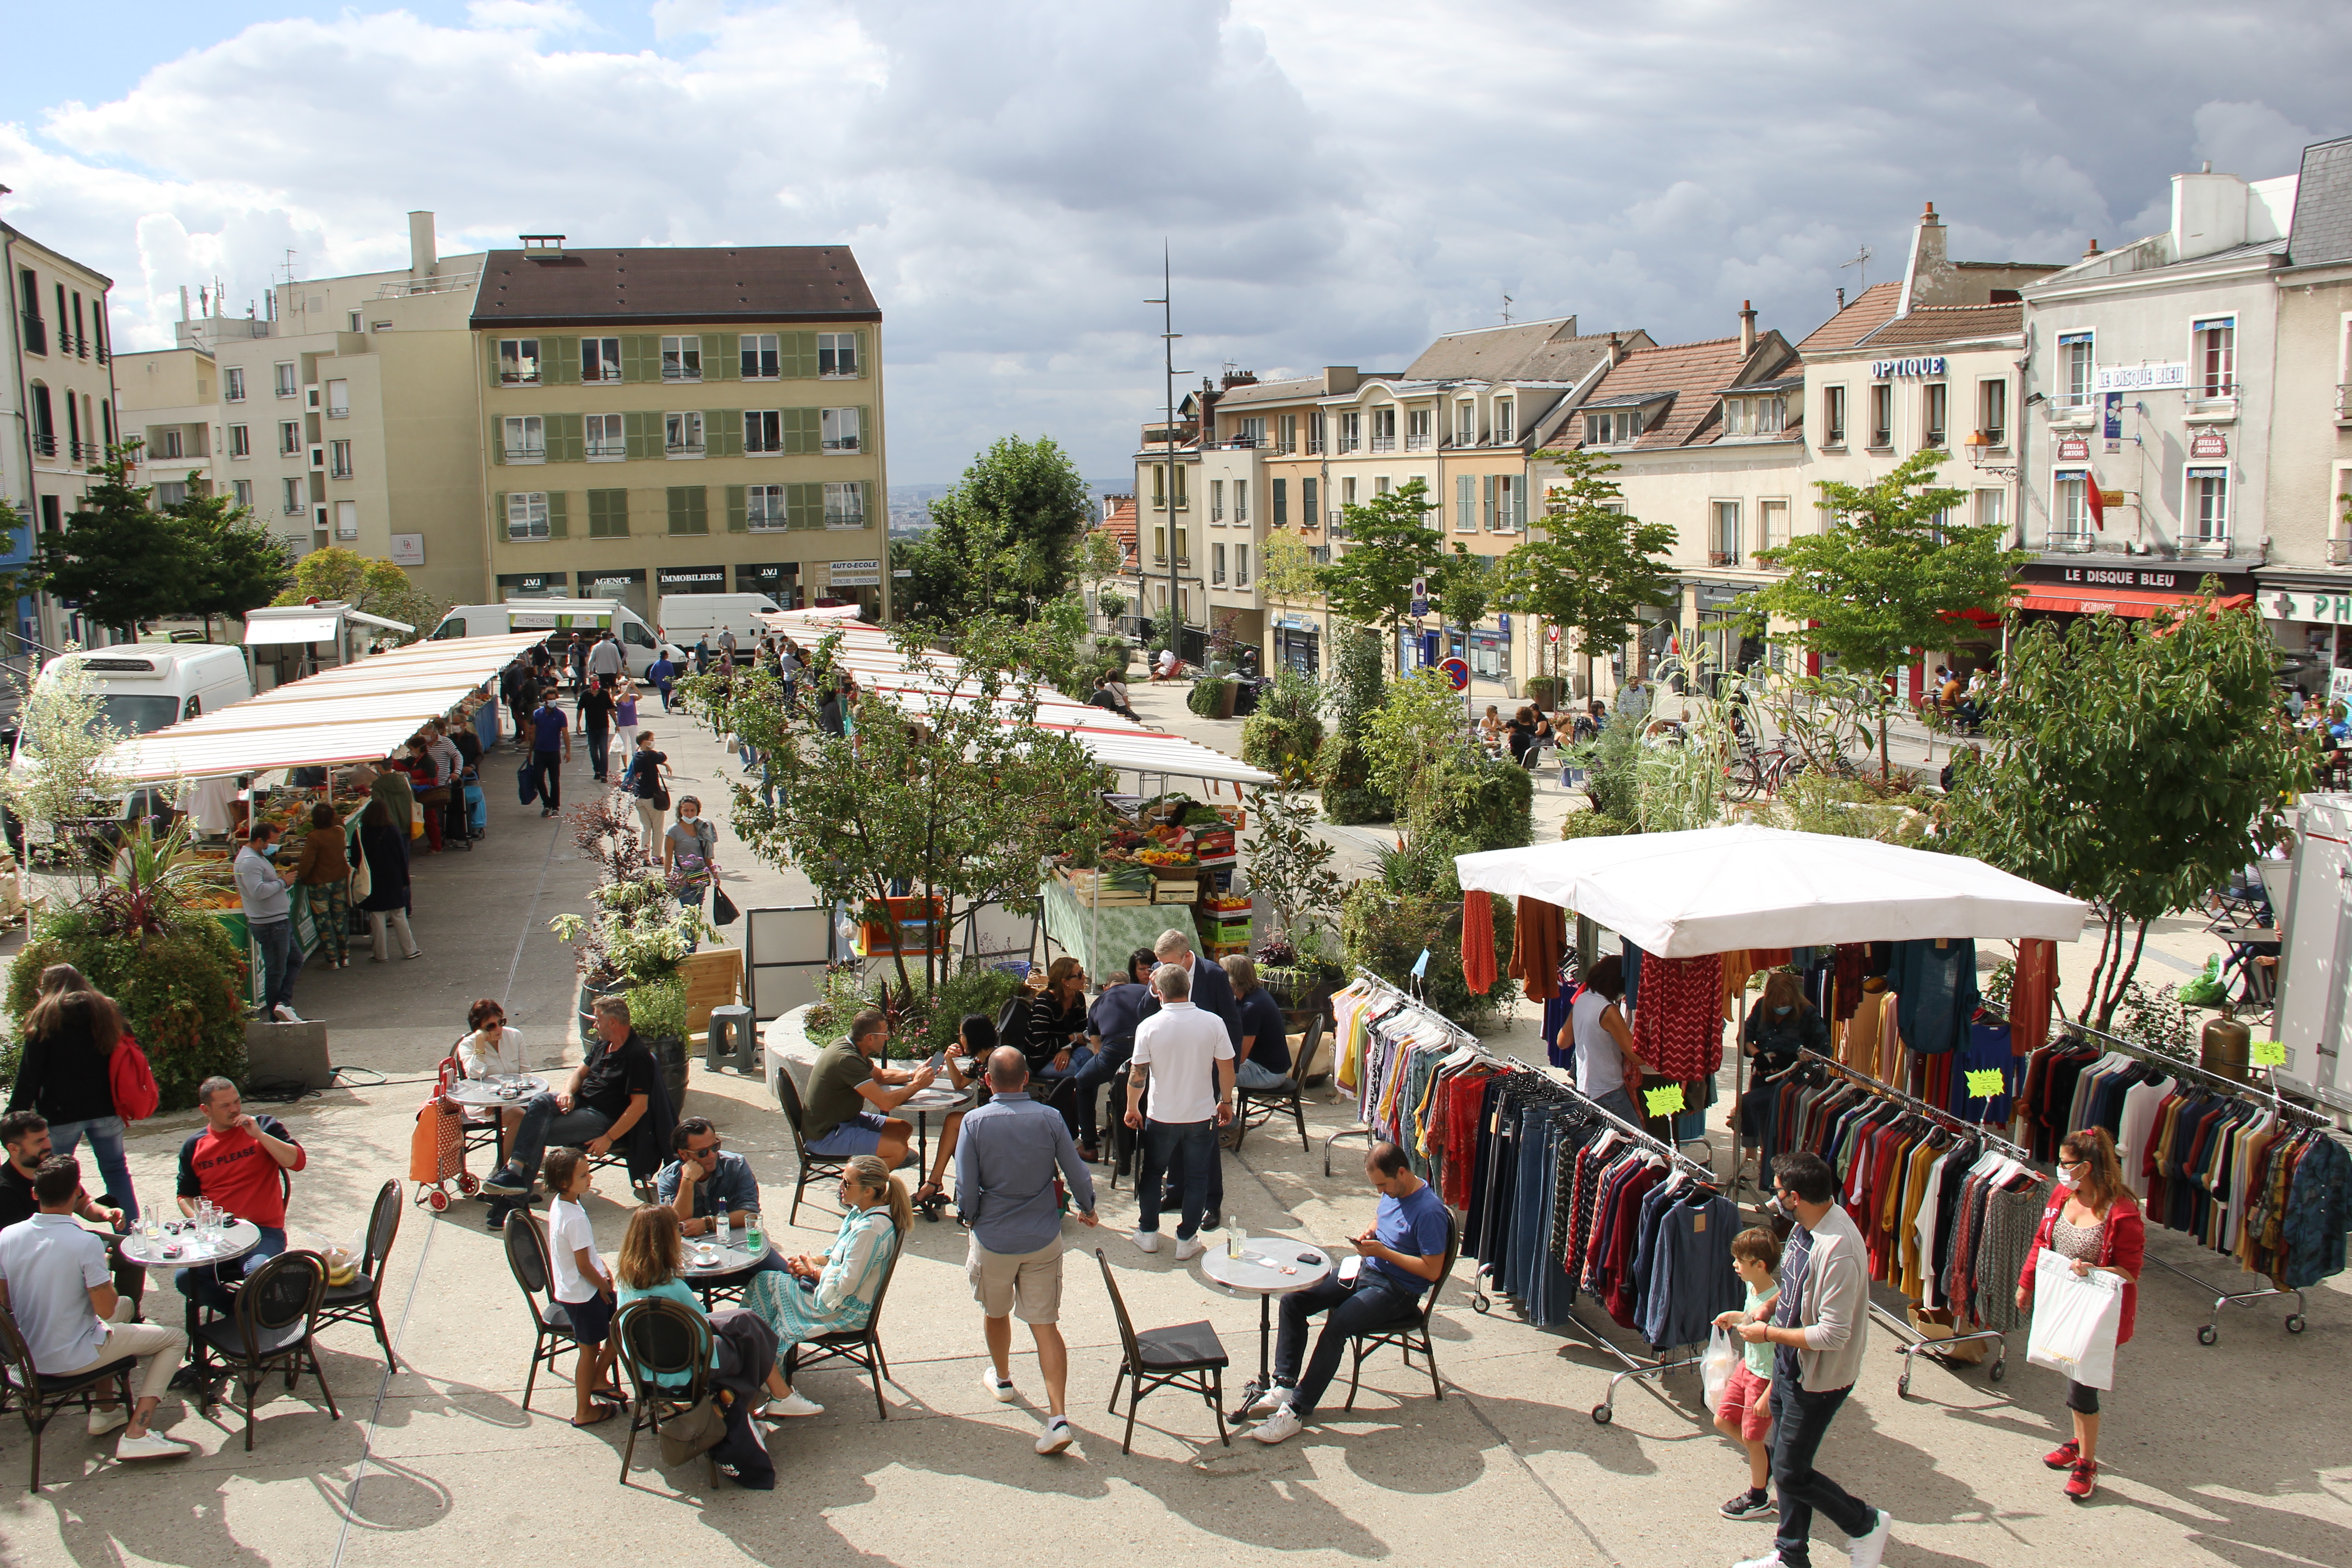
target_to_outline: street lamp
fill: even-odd
[[[1142,301],[1163,305],[1163,359],[1165,381],[1164,455],[1163,496],[1166,505],[1165,538],[1168,552],[1169,575],[1167,605],[1170,611],[1170,647],[1181,663],[1181,639],[1177,629],[1181,623],[1178,565],[1177,502],[1173,389],[1172,343],[1183,335],[1172,331],[1172,279],[1168,244],[1163,238],[1163,297]],[[1139,517],[1138,554],[1140,564]]]

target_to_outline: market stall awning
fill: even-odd
[[[243,644],[247,647],[302,644],[334,640],[338,631],[338,618],[331,614],[268,619],[255,618],[247,620],[244,628]]]
[[[2044,588],[2035,584],[2021,592],[2014,602],[2018,609],[2088,615],[2105,614],[2132,618],[2147,618],[2165,610],[2178,611],[2195,602],[2194,595],[2149,592],[2089,589],[2078,590]]]
[[[1459,856],[1456,860],[1462,888],[1509,898],[1530,898],[1576,911],[1660,957],[1688,957],[1738,950],[1945,938],[2076,940],[2089,910],[2086,904],[1976,860],[1864,839],[1739,826],[1682,832],[1588,838]]]
[[[1142,725],[1047,687],[1040,687],[1034,727],[1067,732],[1104,764],[1133,773],[1261,785],[1277,783],[1276,776],[1206,745]],[[810,642],[840,633],[838,658],[855,674],[862,689],[885,695],[912,713],[980,700],[979,689],[969,683],[954,688],[932,673],[910,668],[887,632],[836,607],[767,613],[760,618],[771,628]],[[1000,721],[1009,726],[1018,722],[1008,710]]]
[[[260,695],[123,742],[108,759],[108,769],[130,782],[218,776],[380,758],[396,752],[427,720],[444,715],[540,638],[533,635],[509,635],[415,644],[321,672]]]

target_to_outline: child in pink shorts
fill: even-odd
[[[1769,1498],[1770,1434],[1770,1389],[1774,1348],[1770,1343],[1744,1345],[1743,1359],[1727,1382],[1715,1422],[1717,1430],[1745,1445],[1749,1459],[1749,1487],[1722,1505],[1720,1512],[1729,1520],[1768,1519],[1778,1513]],[[1766,1228],[1748,1228],[1735,1237],[1729,1246],[1736,1268],[1747,1289],[1743,1309],[1717,1315],[1717,1326],[1735,1330],[1740,1323],[1768,1321],[1779,1297],[1775,1276],[1781,1250],[1777,1238]]]

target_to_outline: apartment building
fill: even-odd
[[[0,222],[0,270],[5,270],[10,299],[0,337],[8,372],[0,399],[11,426],[0,447],[0,490],[26,523],[0,544],[0,570],[20,566],[31,559],[34,534],[61,531],[66,518],[79,509],[93,466],[102,461],[118,434],[108,300],[111,279]],[[105,634],[38,595],[18,598],[12,617],[16,633],[52,647],[68,637],[103,642]]]
[[[161,507],[226,489],[241,506],[256,507],[254,481],[248,477],[226,485],[215,468],[223,430],[217,365],[208,350],[192,346],[166,350],[136,352],[117,355],[114,369],[123,438],[140,440],[143,480],[152,487],[154,503]]]
[[[471,318],[480,466],[478,525],[495,591],[614,596],[650,615],[664,594],[757,590],[785,605],[843,604],[887,614],[880,312],[850,251],[841,246],[615,249],[567,247],[563,236],[523,236],[521,249],[489,252]]]
[[[2315,668],[2305,684],[2315,692],[2339,670],[2352,683],[2352,137],[2309,146],[2304,153],[2294,200],[2286,261],[2273,275],[2278,291],[2273,419],[2270,426],[2265,528],[2270,542],[2266,562],[2254,569],[2259,603],[2283,648],[2309,658]]]

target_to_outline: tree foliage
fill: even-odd
[[[1504,608],[1538,617],[1571,634],[1586,657],[1606,658],[1632,637],[1643,608],[1665,608],[1678,602],[1678,578],[1664,563],[1674,548],[1676,533],[1669,524],[1643,522],[1622,510],[1620,487],[1607,477],[1620,467],[1596,454],[1580,449],[1540,453],[1560,470],[1560,481],[1549,487],[1539,531],[1500,559],[1496,601]]]
[[[190,607],[192,586],[200,580],[200,569],[186,534],[152,506],[152,487],[137,483],[134,470],[140,441],[110,447],[78,509],[67,518],[61,531],[41,537],[35,564],[27,574],[35,585],[77,605],[89,619],[130,637],[144,624]]]
[[[2189,907],[2275,841],[2285,826],[2286,802],[2312,785],[2314,752],[2278,720],[2273,695],[2273,639],[2258,612],[2214,610],[2210,582],[2204,601],[2143,626],[2110,616],[2084,617],[2063,631],[2042,623],[2013,637],[1987,720],[1983,760],[1954,786],[1944,843],[2038,883],[2092,902],[2104,931],[2081,1016],[2106,1028],[2133,978],[2150,921]]]
[[[1317,809],[1297,792],[1303,778],[1296,770],[1284,770],[1280,784],[1254,789],[1249,799],[1254,828],[1247,883],[1251,893],[1265,898],[1272,912],[1275,933],[1288,937],[1297,952],[1308,955],[1323,952],[1326,938],[1336,933],[1344,885],[1330,867],[1338,847],[1312,832]]]
[[[269,604],[295,580],[293,552],[283,540],[245,507],[220,494],[193,495],[163,510],[187,543],[194,570],[192,586],[181,608],[208,619],[216,615],[241,618],[247,611]]]
[[[1325,687],[1332,710],[1332,728],[1317,756],[1316,773],[1327,817],[1337,824],[1350,824],[1383,820],[1391,814],[1390,801],[1370,783],[1370,760],[1364,733],[1370,716],[1383,700],[1386,657],[1380,635],[1355,627],[1339,633],[1333,653],[1332,676]]]
[[[1441,669],[1424,667],[1389,683],[1381,705],[1369,716],[1365,726],[1370,783],[1380,795],[1410,809],[1415,801],[1418,784],[1431,765],[1465,747],[1463,701]]]
[[[354,609],[413,626],[416,630],[400,639],[406,642],[428,635],[449,605],[416,586],[404,570],[388,559],[364,557],[355,551],[330,546],[300,556],[293,565],[293,585],[271,601],[279,605],[299,605],[310,599],[344,602]]]
[[[74,837],[69,823],[101,811],[127,787],[107,761],[126,735],[105,716],[100,679],[81,667],[79,644],[70,642],[45,676],[10,679],[18,688],[19,765],[0,770],[0,797],[20,823],[47,826],[60,846]]]
[[[1395,489],[1343,508],[1342,529],[1347,540],[1342,554],[1316,572],[1316,580],[1331,612],[1360,626],[1395,627],[1409,611],[1414,580],[1436,578],[1448,561],[1443,534],[1423,521],[1433,510],[1424,482],[1416,479]]]
[[[1095,513],[1092,493],[1066,453],[1048,437],[1026,442],[1016,435],[1003,437],[977,458],[950,493],[931,503],[932,529],[894,551],[894,563],[913,574],[901,581],[897,597],[903,616],[950,626],[984,614],[1021,620],[1068,591],[1081,568],[1080,543]]]

